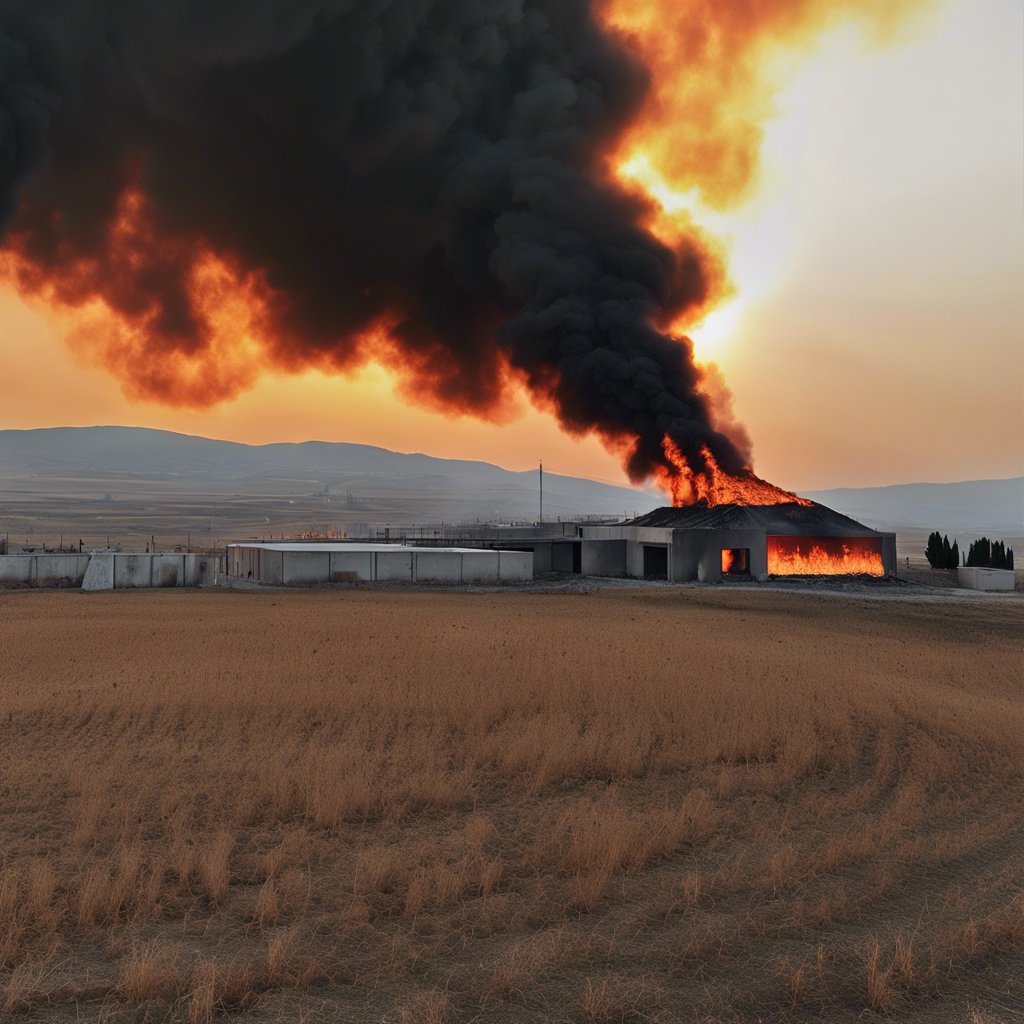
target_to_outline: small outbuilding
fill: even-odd
[[[958,583],[961,588],[983,591],[1013,591],[1015,587],[1015,572],[1011,570],[997,569],[973,566],[959,566],[958,571]]]

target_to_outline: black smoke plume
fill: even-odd
[[[586,0],[0,0],[0,227],[31,279],[64,281],[57,295],[75,305],[96,294],[123,316],[145,319],[147,356],[202,353],[210,331],[191,303],[186,284],[190,244],[199,242],[261,276],[275,296],[270,362],[286,367],[355,365],[360,359],[358,336],[383,319],[390,323],[397,359],[417,372],[424,394],[449,407],[484,414],[499,402],[511,371],[574,433],[594,432],[625,453],[628,471],[637,481],[666,466],[661,441],[666,434],[698,471],[705,445],[726,472],[741,472],[747,455],[715,429],[688,341],[664,333],[674,317],[707,301],[714,272],[696,240],[670,249],[644,228],[645,202],[612,181],[604,156],[637,113],[648,85],[646,71],[600,24]],[[159,245],[137,248],[129,262],[103,251],[122,196],[132,187],[142,193]],[[66,270],[82,265],[94,268],[88,284]]]

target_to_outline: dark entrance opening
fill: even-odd
[[[551,544],[551,569],[556,572],[581,574],[582,562],[582,541],[562,541]]]
[[[643,545],[643,577],[648,579],[668,580],[668,551],[667,547],[652,545]]]
[[[749,549],[723,549],[721,567],[723,575],[734,576],[744,576],[749,575]]]

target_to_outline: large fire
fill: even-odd
[[[0,282],[11,282],[23,295],[39,298],[61,326],[71,347],[116,369],[131,397],[199,408],[211,406],[252,386],[271,348],[273,304],[282,301],[267,286],[260,273],[245,270],[235,261],[219,254],[200,241],[161,235],[152,223],[145,194],[132,185],[123,191],[102,243],[92,256],[69,258],[59,266],[40,267],[24,254],[30,250],[29,241],[13,231],[0,253]],[[181,308],[174,311],[177,321],[170,326],[169,305],[151,284],[160,279],[181,281]],[[165,338],[166,344],[157,351],[151,346],[155,336]]]
[[[790,503],[809,506],[813,503],[758,477],[748,468],[738,475],[723,472],[706,446],[702,451],[705,467],[702,471],[694,470],[678,447],[668,436],[662,440],[666,458],[673,468],[658,471],[658,483],[670,495],[674,506],[702,503],[709,507],[728,504],[766,506]]]
[[[773,575],[852,575],[859,574],[880,577],[885,575],[880,538],[868,537],[837,537],[769,536],[768,541],[768,574]]]
[[[848,16],[883,27],[923,0],[590,0],[565,17],[520,17],[468,3],[347,4],[306,30],[277,34],[266,27],[286,21],[287,0],[258,0],[240,6],[230,32],[194,46],[206,23],[201,3],[171,24],[144,5],[84,5],[81,27],[48,11],[75,4],[24,4],[25,55],[14,61],[14,164],[0,173],[0,279],[57,313],[73,345],[120,377],[130,398],[205,409],[251,388],[264,371],[345,373],[369,361],[380,362],[419,405],[499,421],[510,414],[509,392],[522,387],[573,436],[595,435],[625,460],[634,483],[655,477],[675,503],[773,505],[802,499],[753,475],[750,440],[731,412],[727,390],[696,358],[687,336],[730,292],[724,246],[710,213],[736,208],[755,188],[762,133],[780,83],[778,60]],[[92,38],[108,39],[111,53],[89,50]],[[543,0],[533,14],[560,10],[556,0]]]

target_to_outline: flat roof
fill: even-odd
[[[358,553],[383,552],[453,553],[494,553],[499,549],[482,548],[428,547],[393,544],[339,543],[294,543],[236,542],[228,545],[229,548],[256,548],[270,551],[308,553],[333,553],[337,552]]]

